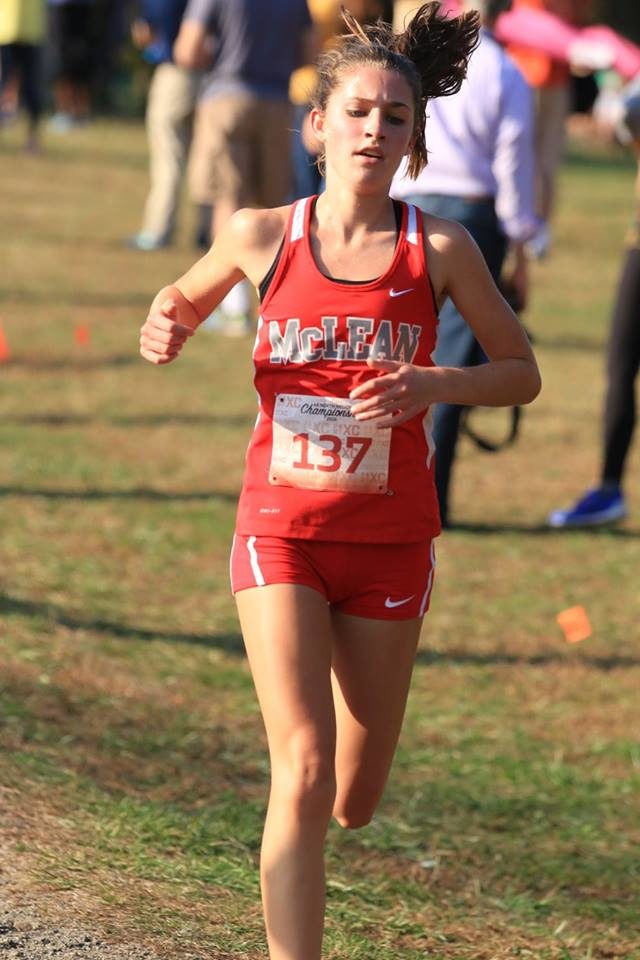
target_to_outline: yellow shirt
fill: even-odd
[[[340,32],[340,25],[342,21],[340,15],[341,0],[307,0],[312,19],[320,36],[322,49],[326,48],[336,34]],[[316,82],[316,67],[311,64],[301,67],[292,74],[289,93],[291,101],[297,105],[303,105],[308,103],[313,93]]]
[[[45,37],[45,0],[0,0],[0,44],[7,44],[18,42],[37,44],[41,43]]]

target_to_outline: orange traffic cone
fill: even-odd
[[[9,360],[11,356],[10,348],[3,329],[0,324],[0,363],[5,362]]]
[[[83,347],[89,346],[90,342],[90,330],[89,325],[82,323],[76,325],[74,333],[74,338],[77,345]]]

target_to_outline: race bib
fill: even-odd
[[[387,492],[391,430],[379,430],[372,421],[359,422],[351,414],[352,401],[348,399],[291,394],[280,394],[276,396],[273,420],[273,438],[269,480],[271,484],[327,491],[336,490],[353,493],[383,494]]]

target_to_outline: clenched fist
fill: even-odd
[[[169,296],[158,306],[153,305],[140,333],[140,353],[148,361],[157,365],[167,364],[178,356],[186,340],[193,335],[199,323],[199,319],[193,307],[183,296],[178,294],[177,296]]]

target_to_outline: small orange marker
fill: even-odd
[[[0,324],[0,363],[5,362],[9,360],[11,356],[10,348],[3,329]]]
[[[557,614],[556,620],[563,631],[567,642],[572,643],[576,643],[586,639],[592,634],[592,630],[590,622],[585,609],[581,606],[575,606],[564,610]]]
[[[86,324],[77,324],[74,333],[74,338],[77,345],[83,347],[89,346],[90,342],[90,327]]]

